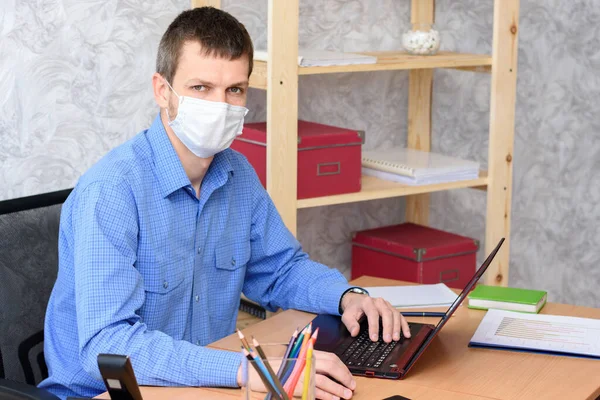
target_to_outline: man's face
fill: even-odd
[[[245,106],[247,96],[249,63],[246,55],[235,60],[231,60],[204,55],[201,51],[201,45],[197,42],[188,41],[184,44],[180,57],[178,66],[171,84],[179,96],[193,97],[205,100],[219,102],[225,102],[232,105]],[[169,115],[171,119],[176,117],[178,104],[177,97],[167,86],[166,89],[169,93]]]

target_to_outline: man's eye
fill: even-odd
[[[196,85],[191,87],[193,88],[191,89],[198,91],[205,91],[209,89],[206,86],[202,85]]]
[[[235,94],[241,94],[243,93],[243,89],[238,87],[234,87],[229,89],[230,91],[231,92]]]

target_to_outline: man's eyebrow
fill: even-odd
[[[204,80],[197,78],[193,78],[186,81],[187,86],[188,85],[192,85],[190,84],[196,85],[215,86],[212,82]]]
[[[246,80],[242,81],[235,83],[231,85],[228,86],[232,87],[235,87],[242,86],[242,87],[250,85],[249,84],[249,80]]]
[[[186,81],[186,85],[199,85],[212,86],[212,87],[216,86],[215,84],[209,81],[204,80],[197,78],[193,78]],[[245,87],[249,86],[249,80],[246,80],[238,82],[228,85],[228,87]]]

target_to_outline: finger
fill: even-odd
[[[379,324],[380,326],[379,317],[379,313],[373,301],[371,298],[367,298],[363,303],[363,311],[366,315],[368,320],[369,332],[370,337],[372,341],[377,341],[379,334]]]
[[[384,341],[384,342],[388,343],[392,341],[392,334],[394,326],[393,327],[394,314],[391,310],[387,302],[382,298],[376,298],[375,302],[380,315],[381,315],[383,332],[382,336]]]
[[[404,316],[400,313],[397,314],[400,316],[400,317],[402,329],[404,336],[404,337],[409,338],[411,337],[411,333],[410,330],[409,325]]]
[[[350,333],[352,337],[353,337],[359,334],[360,330],[360,325],[358,322],[360,316],[358,317],[349,311],[343,314],[341,319],[344,324]]]
[[[339,400],[339,398],[338,396],[334,396],[329,393],[328,393],[321,389],[317,388],[315,390],[315,395],[316,399],[327,400]]]
[[[316,366],[317,364],[316,372],[326,374],[335,380],[340,384],[351,390],[356,389],[356,383],[352,375],[347,367],[339,358],[336,354],[325,352],[315,351],[315,356],[317,360]]]
[[[393,311],[393,319],[394,317],[393,326],[393,340],[396,341],[400,340],[400,331],[402,328],[402,318],[403,318],[400,312],[398,312],[391,304],[389,305]]]
[[[327,377],[324,375],[318,374],[315,378],[316,387],[329,394],[333,396],[337,396],[338,398],[349,399],[352,397],[352,391]]]

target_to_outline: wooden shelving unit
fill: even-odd
[[[250,79],[251,87],[267,90],[267,189],[288,228],[295,234],[297,226],[297,209],[402,196],[407,198],[406,221],[427,225],[429,218],[429,193],[445,190],[464,188],[482,189],[487,191],[486,231],[486,253],[490,252],[502,236],[506,238],[503,248],[489,268],[485,278],[487,284],[504,285],[508,284],[513,143],[516,85],[519,0],[494,0],[492,55],[468,54],[442,51],[433,56],[416,56],[401,52],[373,52],[363,53],[377,56],[377,64],[318,67],[301,67],[297,66],[298,44],[299,0],[269,0],[268,33],[268,61],[255,61],[253,74]],[[407,143],[408,147],[426,151],[431,151],[431,105],[434,68],[448,68],[469,71],[490,73],[491,83],[488,171],[482,171],[478,179],[466,181],[422,186],[409,186],[363,176],[361,192],[356,193],[297,200],[297,130],[298,108],[298,77],[302,75],[394,70],[409,70],[409,101]],[[411,24],[434,23],[435,0],[411,0]],[[208,5],[220,8],[220,0],[192,0],[192,7]]]
[[[308,208],[312,207],[347,203],[394,197],[415,195],[453,189],[466,188],[475,188],[487,190],[487,171],[481,171],[478,179],[429,185],[415,186],[405,185],[368,176],[362,176],[362,188],[360,192],[297,200],[297,208]]]

